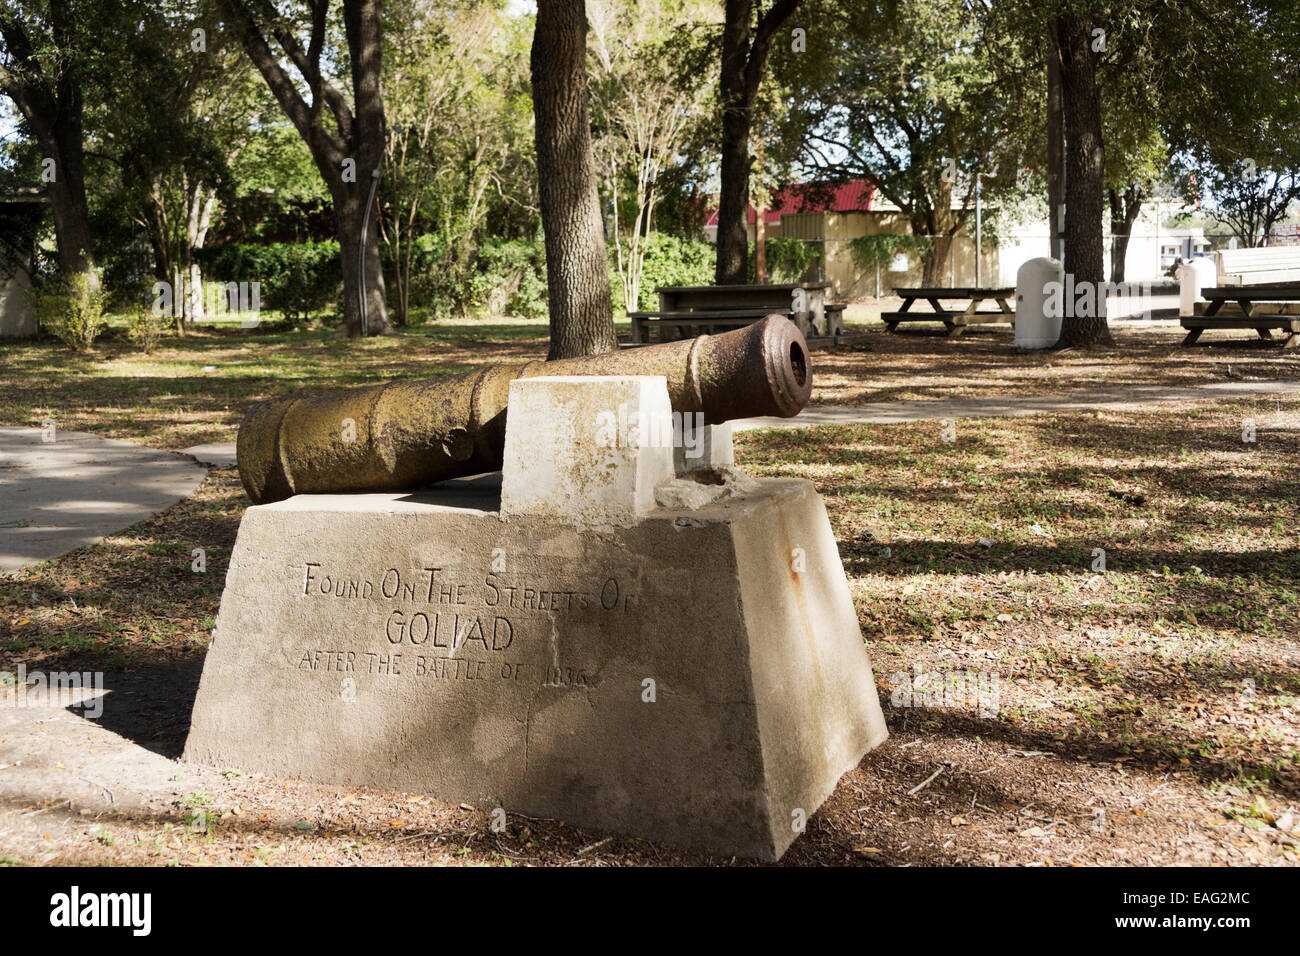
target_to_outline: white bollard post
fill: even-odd
[[[1026,260],[1017,271],[1014,346],[1025,349],[1042,349],[1050,347],[1059,340],[1062,321],[1063,289],[1063,264],[1058,260],[1046,256]],[[1047,301],[1053,297],[1051,283],[1056,283],[1055,297],[1058,307],[1055,315],[1048,315]]]
[[[1202,256],[1183,263],[1181,270],[1180,285],[1180,303],[1179,312],[1180,316],[1190,316],[1195,314],[1195,303],[1205,301],[1201,294],[1204,288],[1215,285],[1217,281],[1217,269],[1212,258]]]

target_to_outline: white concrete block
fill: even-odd
[[[502,484],[501,514],[551,516],[583,524],[628,525],[655,508],[654,486],[674,477],[672,412],[664,376],[555,376],[517,379],[510,384]]]

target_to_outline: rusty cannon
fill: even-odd
[[[282,500],[296,494],[412,490],[438,481],[498,470],[502,467],[509,383],[516,378],[550,375],[664,375],[672,408],[679,413],[702,413],[705,425],[754,416],[794,417],[808,402],[813,384],[806,342],[798,328],[783,316],[771,315],[751,326],[718,335],[707,335],[622,352],[555,361],[493,366],[465,374],[262,401],[249,409],[238,432],[237,453],[240,478],[250,498],[258,504]]]

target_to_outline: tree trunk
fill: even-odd
[[[385,285],[379,251],[378,226],[370,195],[373,185],[377,194],[377,178],[384,162],[386,130],[381,86],[382,64],[382,0],[343,0],[343,18],[349,49],[354,106],[354,119],[350,140],[356,163],[355,183],[338,181],[335,192],[335,211],[339,237],[344,296],[344,328],[349,338],[363,335],[361,321],[361,279],[357,267],[364,254],[365,270],[366,335],[388,334],[392,329],[387,318]],[[359,249],[364,229],[364,252]]]
[[[1110,212],[1112,244],[1111,259],[1111,283],[1118,284],[1124,282],[1126,273],[1126,256],[1134,223],[1141,208],[1141,192],[1139,187],[1135,184],[1129,186],[1122,194],[1113,188],[1107,190]]]
[[[1115,284],[1124,282],[1126,254],[1129,238],[1125,229],[1123,206],[1117,191],[1112,187],[1107,189],[1107,197],[1110,215],[1111,253],[1110,281]]]
[[[188,330],[187,322],[191,312],[190,293],[186,285],[186,278],[181,269],[173,247],[168,240],[166,212],[159,185],[160,175],[154,172],[151,180],[148,201],[145,205],[145,222],[154,262],[154,274],[157,281],[164,283],[171,288],[172,315],[175,320],[178,336],[185,337]]]
[[[1104,156],[1101,129],[1100,103],[1089,22],[1078,16],[1064,16],[1057,19],[1061,52],[1062,96],[1066,170],[1065,196],[1067,213],[1063,234],[1066,266],[1076,289],[1093,288],[1095,308],[1079,309],[1067,302],[1058,347],[1094,347],[1113,344],[1101,300],[1097,301],[1104,279],[1103,197]]]
[[[946,279],[952,276],[951,260],[954,239],[947,235],[938,235],[921,255],[922,273],[921,285],[925,287],[935,287],[948,285]]]
[[[722,118],[722,134],[720,164],[720,186],[716,240],[715,284],[744,284],[747,280],[748,240],[749,177],[752,163],[748,148],[752,116],[752,101],[747,95],[747,64],[749,57],[752,0],[726,0],[720,79]]]
[[[1048,195],[1049,245],[1051,257],[1063,259],[1062,242],[1062,212],[1064,201],[1064,189],[1062,136],[1061,67],[1060,50],[1056,32],[1056,22],[1052,21],[1049,28],[1049,40],[1047,52],[1047,114],[1046,123],[1047,145],[1047,181]]]
[[[215,201],[215,189],[204,189],[204,185],[200,182],[195,184],[191,194],[186,225],[186,237],[189,279],[191,289],[196,290],[192,305],[191,321],[198,322],[207,319],[201,269],[194,257],[195,252],[203,248],[211,219],[211,215]]]
[[[722,133],[715,280],[716,284],[744,284],[747,279],[748,240],[747,221],[751,159],[748,150],[753,111],[767,58],[777,30],[798,6],[798,0],[776,0],[761,18],[751,40],[751,23],[754,5],[752,0],[726,0],[721,59],[720,89],[722,113]]]
[[[359,268],[362,258],[360,240],[371,175],[357,176],[358,183],[340,183],[334,193],[334,204],[336,227],[340,242],[340,259],[343,289],[343,329],[349,337],[361,337],[361,279]],[[374,211],[372,207],[364,245],[365,276],[366,335],[385,334],[392,331],[386,312],[386,292],[379,250],[378,231],[373,222]]]
[[[84,157],[79,92],[76,99],[76,116],[60,116],[54,124],[52,149],[56,163],[55,178],[48,186],[60,263],[66,274],[85,274],[92,290],[98,290],[99,286],[92,246],[84,179]]]
[[[748,242],[747,217],[749,202],[749,174],[751,161],[748,150],[750,111],[734,106],[724,113],[722,125],[722,141],[715,277],[716,284],[745,284],[747,277]],[[724,78],[724,96],[728,95]]]
[[[951,218],[933,209],[915,207],[909,221],[912,235],[923,241],[920,247],[921,278],[920,283],[923,287],[936,287],[949,285],[948,278],[952,276],[953,235],[960,225],[943,225]],[[944,206],[950,205],[951,189],[942,188],[937,199]],[[921,237],[930,237],[931,242]]]
[[[403,242],[399,226],[394,229],[393,239],[388,243],[393,263],[393,276],[397,294],[396,315],[396,326],[405,328],[409,323],[408,305],[409,301],[410,261],[411,256]]]
[[[550,333],[549,360],[616,351],[605,241],[600,211],[587,108],[586,53],[587,25],[584,0],[539,0],[531,59],[535,120],[536,154],[543,228],[545,237]]]

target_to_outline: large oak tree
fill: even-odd
[[[224,13],[239,34],[247,54],[262,75],[279,104],[311,151],[312,157],[332,199],[342,268],[344,295],[344,329],[350,338],[362,335],[361,299],[364,294],[367,334],[388,332],[384,282],[371,198],[373,179],[379,175],[385,152],[385,123],[381,84],[382,40],[382,0],[342,0],[342,23],[347,49],[334,51],[334,57],[345,61],[350,74],[350,96],[321,69],[330,25],[330,0],[308,0],[307,40],[305,47],[296,32],[302,25],[283,16],[269,0],[219,0]],[[364,258],[364,291],[360,274]]]
[[[0,89],[13,101],[47,160],[52,160],[46,186],[51,205],[61,268],[66,275],[85,274],[90,289],[98,288],[87,203],[84,174],[85,151],[83,133],[85,48],[89,31],[70,0],[49,0],[48,4],[5,4],[0,7],[0,38],[4,43],[0,65]]]
[[[587,24],[584,0],[539,0],[531,59],[539,191],[546,250],[550,337],[549,360],[614,351],[618,347],[613,324],[605,240],[601,217],[588,114],[586,51]]]

